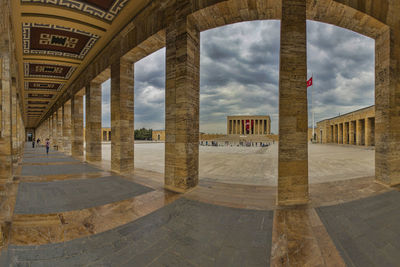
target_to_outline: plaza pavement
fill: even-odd
[[[200,146],[200,160],[199,175],[200,179],[204,181],[208,180],[229,183],[254,185],[277,186],[278,154],[278,144],[276,143],[268,147],[222,147]],[[336,145],[324,144],[309,144],[309,179],[310,183],[320,183],[344,180],[363,177],[370,177],[375,175],[374,165],[375,165],[374,149],[357,146]],[[135,145],[135,168],[149,170],[161,173],[164,173],[164,143],[151,143],[138,141]],[[111,143],[103,143],[103,159],[110,164],[111,152]]]

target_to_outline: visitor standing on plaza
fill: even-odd
[[[49,139],[46,139],[46,153],[48,156],[50,145]]]
[[[40,143],[40,141],[39,137],[36,142],[37,144],[38,147]]]
[[[32,148],[35,148],[35,139],[33,139],[32,142]]]

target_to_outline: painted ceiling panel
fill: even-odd
[[[16,41],[16,50],[19,68],[19,84],[22,84],[22,94],[24,98],[23,108],[27,119],[26,127],[36,127],[38,123],[58,98],[91,61],[108,43],[150,0],[11,0],[13,13],[13,25]]]
[[[37,54],[57,56],[76,58],[83,59],[98,39],[100,36],[94,34],[88,33],[75,29],[55,25],[28,23],[23,23],[23,46],[24,54]]]
[[[24,64],[25,72],[25,77],[27,78],[31,77],[40,78],[56,78],[69,79],[76,68],[71,66],[62,65],[56,64],[31,63],[26,63]]]
[[[108,22],[112,22],[118,14],[123,8],[129,0],[83,0],[81,1],[77,0],[21,0],[22,5],[27,3],[32,4],[52,5],[57,6],[63,8],[68,8],[91,15]]]

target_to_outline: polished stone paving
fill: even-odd
[[[19,185],[14,214],[42,214],[60,212],[81,209],[98,206],[123,200],[152,191],[153,189],[127,180],[118,176],[110,176],[91,179],[78,179],[47,182],[24,182]]]
[[[400,192],[396,191],[391,191],[380,195],[366,198],[338,205],[322,207],[316,209],[329,234],[333,240],[338,250],[348,266],[383,266],[387,267],[394,266],[400,266]]]
[[[154,212],[135,221],[105,232],[67,242],[37,246],[11,246],[0,255],[0,266],[73,266],[84,266],[88,264],[92,266],[268,266],[270,257],[273,219],[273,211],[261,211],[231,208],[208,204],[182,198]]]
[[[23,165],[21,173],[22,176],[37,176],[56,175],[77,174],[91,172],[98,172],[102,170],[85,163],[81,163],[79,164],[74,164],[52,165]]]
[[[78,160],[71,157],[62,156],[56,157],[49,157],[45,156],[43,157],[27,157],[23,158],[22,162],[25,163],[47,163],[64,162],[78,162]]]
[[[258,186],[221,183],[202,178],[196,188],[185,194],[175,194],[163,189],[164,179],[162,174],[136,168],[134,173],[119,176],[107,170],[103,163],[94,165],[71,161],[72,158],[60,152],[51,152],[49,156],[44,154],[44,149],[25,148],[25,162],[18,166],[15,178],[3,187],[5,194],[0,200],[0,221],[4,246],[0,248],[0,266],[258,266],[385,266],[398,266],[399,234],[399,192],[374,182],[374,177],[368,177],[310,185],[311,202],[308,206],[276,207],[276,186]],[[28,171],[26,175],[20,175],[23,170]]]

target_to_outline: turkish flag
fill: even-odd
[[[250,124],[249,120],[246,120],[246,130],[248,131],[250,127]]]
[[[307,88],[311,86],[312,86],[313,82],[313,78],[311,77],[307,82]]]

